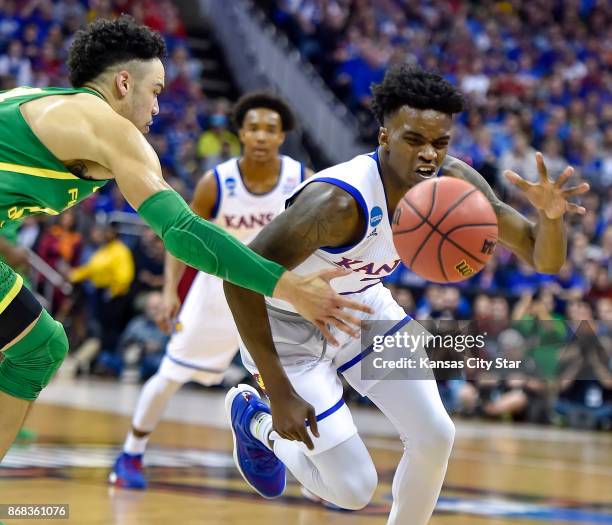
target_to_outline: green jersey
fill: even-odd
[[[21,104],[36,99],[53,95],[70,95],[81,93],[98,94],[88,89],[20,87],[9,91],[0,92],[0,229],[15,221],[19,221],[30,215],[37,214],[57,215],[90,195],[104,185],[105,181],[93,181],[80,178],[70,172],[57,157],[53,155],[35,135],[23,117],[20,108]]]

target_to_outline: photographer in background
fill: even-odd
[[[608,430],[612,428],[612,340],[610,335],[598,330],[597,324],[593,319],[591,307],[584,301],[574,301],[567,304],[568,319],[575,333],[567,348],[561,354],[559,363],[560,373],[560,388],[559,397],[555,407],[556,412],[562,422],[576,428]]]

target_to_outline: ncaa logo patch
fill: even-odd
[[[379,224],[380,224],[383,218],[383,213],[381,208],[377,206],[376,206],[371,210],[370,217],[370,225],[371,227],[375,227]]]
[[[228,177],[225,181],[225,187],[228,192],[228,196],[234,196],[237,182],[236,184],[236,179],[232,177]]]

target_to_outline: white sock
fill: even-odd
[[[269,436],[272,429],[272,419],[271,415],[264,412],[258,412],[251,421],[249,429],[252,435],[262,442],[265,446],[272,450],[269,443]]]
[[[127,435],[124,445],[123,449],[125,453],[132,455],[140,455],[144,453],[149,439],[148,435],[140,438],[136,437],[130,429]]]

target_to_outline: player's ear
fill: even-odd
[[[388,149],[388,142],[389,138],[388,129],[384,127],[381,126],[379,129],[378,138],[379,145],[386,149],[387,147]]]
[[[115,85],[121,98],[126,96],[130,88],[130,76],[127,70],[120,70],[115,76]]]

